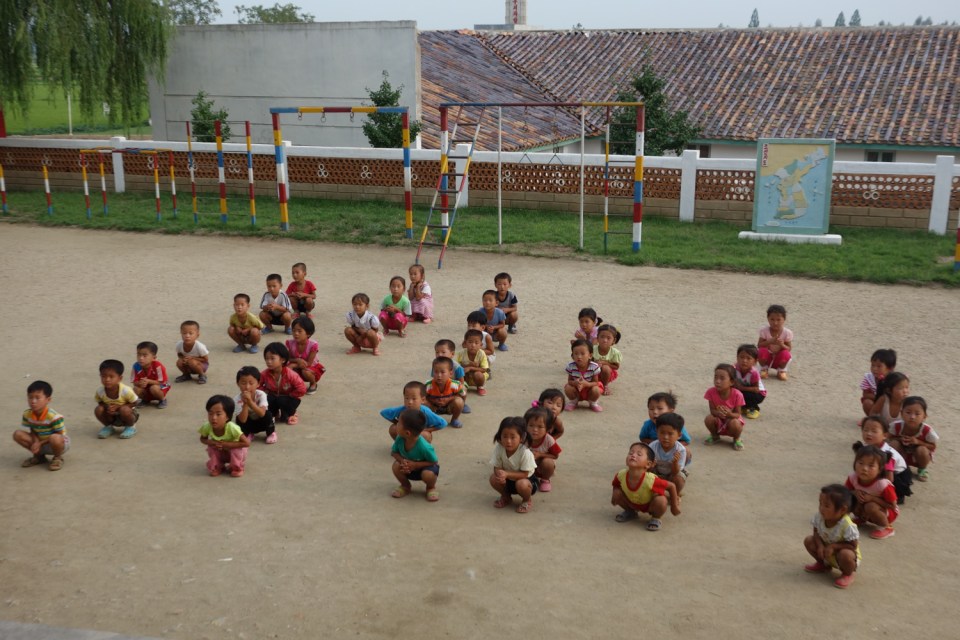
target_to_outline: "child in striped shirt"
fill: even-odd
[[[49,471],[57,471],[63,467],[63,454],[70,449],[70,440],[65,428],[63,416],[48,407],[52,394],[52,387],[48,382],[38,380],[28,385],[27,394],[29,408],[23,413],[21,426],[25,429],[14,432],[13,437],[15,442],[29,451],[32,455],[22,462],[21,466],[28,467],[47,463],[46,456],[51,454],[53,457],[48,466]]]

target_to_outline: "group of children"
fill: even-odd
[[[859,525],[872,525],[869,538],[884,539],[895,535],[893,524],[900,514],[900,507],[912,493],[913,474],[911,467],[917,468],[916,479],[921,482],[929,481],[929,468],[939,441],[937,432],[927,422],[927,404],[923,397],[911,395],[909,377],[896,370],[897,354],[893,349],[879,349],[872,354],[870,370],[861,381],[861,409],[865,416],[859,421],[861,440],[853,444],[854,454],[853,469],[844,482],[825,486],[821,489],[819,510],[812,520],[813,532],[803,543],[814,561],[804,567],[810,573],[830,573],[834,568],[842,574],[833,581],[836,587],[845,588],[851,585],[861,560]]]

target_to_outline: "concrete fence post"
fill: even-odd
[[[685,150],[681,157],[681,184],[679,208],[679,217],[680,221],[692,222],[694,218],[696,189],[697,167],[700,155],[699,150]]]
[[[940,155],[936,157],[934,176],[934,186],[930,212],[928,231],[942,235],[946,234],[949,214],[949,203],[952,185],[954,156]]]
[[[115,193],[125,193],[124,157],[122,153],[115,152],[111,153],[114,184],[114,189]],[[115,150],[120,150],[126,147],[126,138],[122,136],[118,136],[110,138],[110,146]]]
[[[461,193],[459,203],[459,208],[465,208],[469,206],[469,180],[468,176],[458,176],[455,181],[456,187],[461,189]],[[459,156],[465,156],[470,155],[471,144],[467,143],[458,143],[452,155]],[[459,158],[456,160],[457,172],[463,174],[463,169],[468,160]]]

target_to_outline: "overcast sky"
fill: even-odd
[[[761,27],[812,26],[819,17],[825,26],[832,26],[842,10],[848,22],[855,9],[859,9],[864,27],[880,22],[913,24],[917,16],[931,17],[935,23],[960,21],[960,3],[956,0],[918,0],[914,2],[887,0],[822,0],[762,2],[757,0],[673,0],[669,2],[643,2],[636,0],[528,0],[528,25],[553,29],[567,29],[579,23],[585,28],[667,28],[671,27],[712,28],[721,25],[746,28],[753,10],[758,9]],[[386,20],[415,20],[420,29],[450,29],[471,28],[476,24],[491,24],[504,22],[504,0],[279,0],[280,4],[290,2],[313,14],[318,22]],[[246,2],[219,0],[224,16],[220,23],[236,23],[236,4],[272,6],[277,0],[250,0]]]

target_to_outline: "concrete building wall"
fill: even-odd
[[[382,71],[388,72],[392,87],[404,86],[400,104],[411,107],[411,120],[419,120],[420,88],[420,66],[416,24],[412,21],[391,22],[321,23],[266,25],[222,25],[179,27],[171,45],[163,84],[150,80],[150,104],[154,140],[186,140],[184,121],[190,119],[191,101],[201,89],[215,101],[215,108],[226,107],[230,120],[251,120],[253,143],[272,144],[271,107],[290,106],[340,106],[370,104],[366,88],[376,89],[382,81]],[[294,115],[281,116],[282,137],[298,145],[369,147],[361,129],[364,115],[329,114],[322,123],[320,114],[306,114],[301,121]],[[243,142],[242,123],[232,125],[234,142]]]

